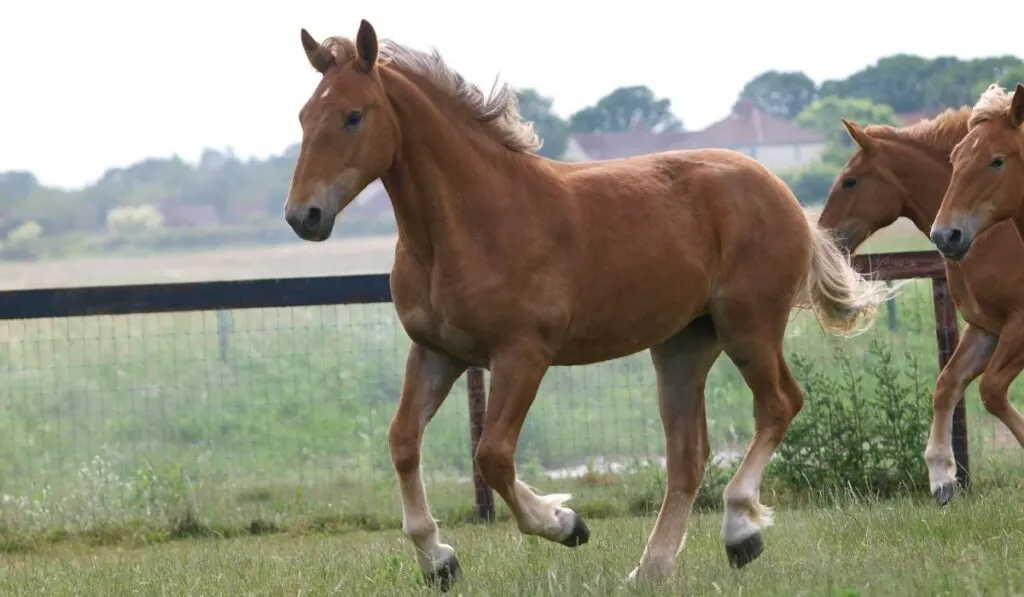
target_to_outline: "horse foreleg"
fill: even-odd
[[[664,429],[667,476],[664,497],[657,520],[651,532],[639,564],[630,574],[628,580],[633,583],[665,581],[671,576],[677,556],[685,544],[686,532],[693,505],[702,480],[710,448],[707,432],[704,389],[707,375],[720,353],[715,330],[706,316],[692,323],[682,332],[665,343],[650,349],[656,373],[659,398],[659,409]]]
[[[589,531],[578,514],[562,505],[571,497],[567,494],[537,495],[531,488],[517,478],[514,457],[522,426],[550,363],[538,345],[523,343],[513,348],[503,350],[493,356],[490,365],[491,379],[484,424],[475,457],[483,478],[505,501],[522,533],[539,536],[571,547],[585,543],[589,540]]]
[[[408,353],[405,376],[400,400],[389,429],[389,447],[400,490],[403,512],[403,530],[415,546],[419,567],[429,583],[439,583],[442,590],[446,592],[461,572],[453,547],[441,542],[438,527],[430,511],[421,474],[421,446],[424,429],[444,401],[454,383],[468,366],[452,358],[414,343]]]
[[[933,414],[930,431],[924,454],[929,476],[930,490],[940,506],[946,505],[953,496],[956,488],[955,461],[952,446],[952,428],[953,410],[961,400],[968,385],[979,376],[989,362],[997,341],[996,337],[978,328],[968,324],[952,356],[938,376],[933,393]]]

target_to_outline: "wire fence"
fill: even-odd
[[[97,290],[88,296],[76,290],[21,291],[0,298],[0,413],[0,507],[8,524],[70,527],[165,516],[184,500],[223,520],[283,517],[297,509],[319,515],[401,516],[387,445],[387,429],[399,395],[408,340],[386,298],[386,275],[341,292],[338,279],[206,284],[202,290],[182,285]],[[664,454],[652,365],[646,352],[602,364],[549,370],[522,431],[517,452],[518,471],[529,482],[558,484],[585,474],[627,474],[640,462],[660,462]],[[823,336],[809,312],[795,315],[787,333],[786,348],[827,370],[835,367],[833,349],[838,345],[855,363],[867,363],[871,340],[884,340],[900,364],[908,353],[919,356],[918,381],[929,393],[937,375],[935,310],[931,282],[925,278],[908,283],[869,333],[851,340]],[[426,431],[423,462],[432,502],[472,507],[487,495],[474,497],[469,405],[464,375]],[[733,363],[721,357],[705,384],[709,430],[716,459],[726,460],[741,454],[753,431],[751,394]],[[1008,440],[981,410],[973,387],[967,401],[973,454],[1002,447]],[[343,294],[360,304],[312,304],[340,302]],[[800,416],[815,416],[813,403]],[[201,308],[213,304],[240,308]]]

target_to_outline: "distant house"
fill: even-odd
[[[213,205],[205,204],[190,204],[177,197],[168,197],[158,202],[156,207],[164,219],[164,226],[169,227],[206,228],[219,226],[221,222],[216,209]]]
[[[821,135],[760,111],[751,101],[743,99],[736,103],[729,115],[702,130],[658,134],[636,131],[621,133],[573,134],[565,158],[576,161],[615,158],[667,150],[705,148],[724,148],[742,152],[756,159],[770,169],[778,171],[809,163],[818,159],[825,147],[825,140]]]

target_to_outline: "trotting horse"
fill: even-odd
[[[959,261],[966,256],[976,238],[997,222],[1014,219],[1018,229],[1024,229],[1024,213],[1021,209],[1024,198],[1024,132],[1021,127],[1024,117],[1024,84],[1018,83],[1013,93],[1008,93],[1001,86],[993,84],[982,94],[972,110],[967,134],[954,150],[951,157],[953,166],[951,179],[931,229],[930,238],[947,260]]]
[[[445,588],[461,572],[453,547],[442,542],[428,505],[420,469],[423,430],[469,365],[488,367],[491,377],[484,426],[474,458],[484,479],[503,498],[521,531],[572,547],[588,542],[589,530],[579,515],[565,505],[569,494],[539,495],[517,477],[514,456],[520,431],[547,368],[601,362],[649,349],[656,372],[660,412],[666,438],[667,486],[660,512],[631,582],[665,579],[672,573],[710,450],[705,418],[704,385],[709,370],[723,350],[741,371],[754,396],[755,432],[745,457],[724,492],[723,540],[731,566],[742,567],[763,552],[762,529],[772,524],[771,511],[759,502],[762,474],[804,398],[783,357],[783,336],[792,307],[812,308],[823,326],[837,334],[862,329],[888,291],[856,274],[828,234],[812,223],[785,184],[752,158],[725,150],[680,151],[589,163],[560,163],[536,155],[540,144],[531,124],[520,118],[514,91],[505,84],[486,96],[433,53],[424,53],[376,36],[373,26],[362,20],[356,38],[330,37],[320,44],[303,29],[300,38],[310,65],[323,76],[299,114],[303,139],[284,209],[285,220],[302,240],[322,241],[330,237],[336,216],[372,181],[380,177],[392,202],[399,233],[390,281],[395,309],[411,342],[400,400],[389,429],[389,445],[401,495],[404,533],[412,540],[424,576]]]
[[[1024,366],[1024,244],[1012,223],[1002,223],[976,239],[974,250],[961,262],[945,261],[946,276],[954,301],[967,324],[956,350],[938,377],[933,392],[933,419],[924,455],[929,474],[930,488],[940,507],[946,505],[956,491],[955,464],[951,441],[953,410],[970,383],[980,375],[979,394],[987,410],[1001,420],[1024,446],[1024,417],[1008,400],[1008,389]],[[861,126],[844,120],[843,124],[858,147],[835,181],[818,222],[823,227],[834,230],[839,243],[852,254],[871,234],[905,216],[927,237],[951,178],[950,155],[968,133],[968,120],[973,118],[970,106],[956,110],[949,110],[930,120],[899,128],[882,125]]]

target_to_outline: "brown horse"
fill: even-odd
[[[951,155],[953,169],[950,182],[932,227],[930,238],[942,254],[949,260],[958,261],[965,257],[976,238],[996,223],[1013,219],[1019,229],[1024,228],[1024,213],[1021,208],[1024,197],[1024,133],[1021,128],[1024,117],[1024,84],[1018,83],[1014,93],[1008,93],[1001,86],[993,84],[983,93],[971,111],[967,134]]]
[[[953,298],[967,325],[952,358],[939,375],[933,392],[933,420],[924,456],[928,467],[931,490],[941,507],[951,499],[956,489],[955,464],[951,441],[952,413],[970,383],[981,374],[980,395],[987,410],[1001,420],[1024,446],[1024,418],[1008,400],[1008,388],[1024,366],[1024,254],[1024,243],[1012,223],[996,226],[977,239],[973,252],[961,262],[945,262],[946,275]],[[842,245],[851,253],[873,233],[901,217],[907,217],[927,237],[951,177],[950,155],[968,132],[969,107],[944,112],[935,118],[902,128],[879,125],[862,127],[847,121],[842,121],[858,147],[836,179],[818,223],[835,231]]]
[[[300,37],[309,63],[323,76],[298,115],[304,136],[284,210],[287,223],[306,241],[328,239],[336,217],[368,183],[380,177],[392,201],[399,233],[390,285],[397,314],[411,341],[401,398],[389,429],[389,445],[401,495],[404,531],[414,544],[422,572],[446,588],[460,570],[453,548],[442,542],[427,502],[420,465],[423,430],[462,373],[472,364],[490,369],[489,399],[475,460],[484,479],[503,498],[521,531],[572,547],[588,541],[589,531],[577,513],[564,506],[570,495],[539,495],[517,477],[514,456],[520,431],[541,382],[549,367],[588,364],[650,350],[657,375],[660,411],[666,438],[667,486],[660,512],[632,581],[664,579],[672,572],[709,454],[703,388],[708,371],[723,350],[740,369],[753,393],[756,431],[744,460],[724,492],[723,538],[730,563],[738,568],[757,557],[763,549],[762,530],[771,523],[771,512],[758,501],[763,472],[804,398],[783,357],[783,334],[793,306],[812,308],[825,328],[839,332],[856,330],[888,295],[883,286],[867,282],[851,268],[841,250],[807,216],[784,183],[751,158],[725,150],[684,151],[581,164],[555,162],[536,155],[540,144],[531,124],[520,118],[514,91],[506,84],[487,97],[433,54],[378,39],[371,25],[363,20],[355,40],[334,36],[319,44],[303,29]]]

